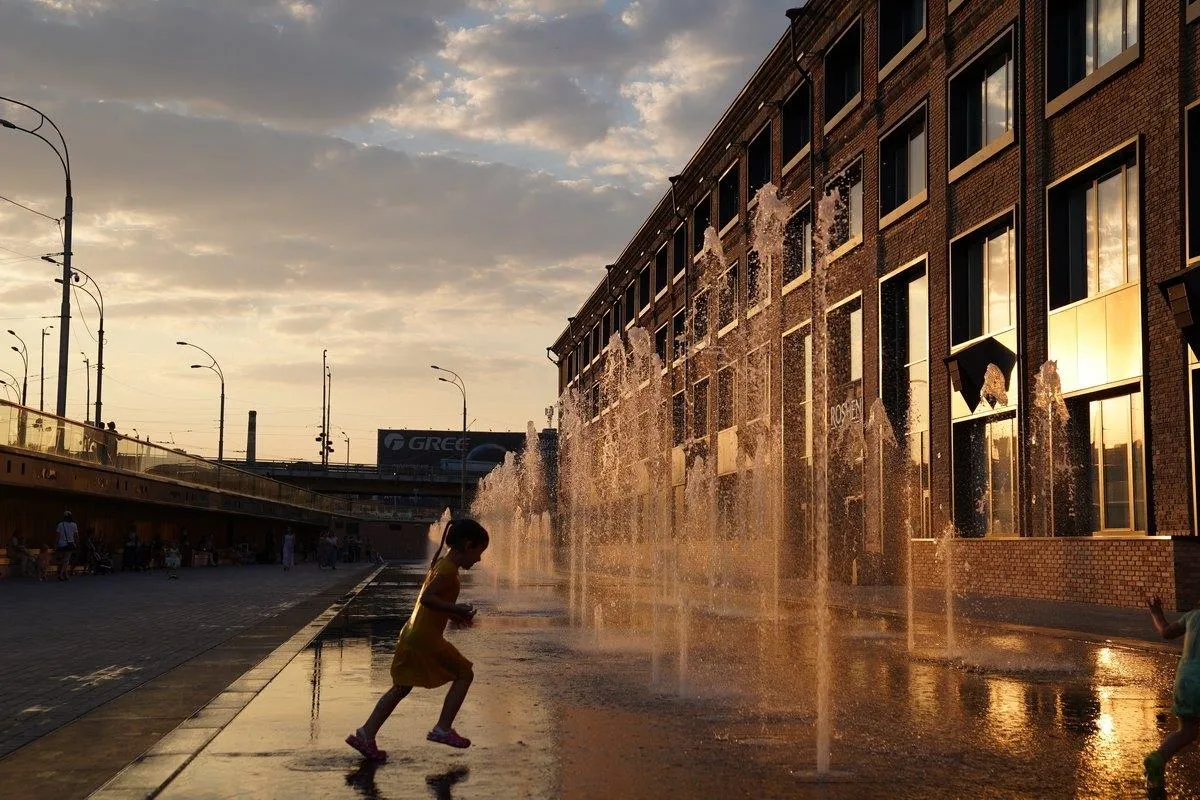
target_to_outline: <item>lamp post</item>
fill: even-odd
[[[461,393],[463,402],[462,413],[462,435],[459,443],[460,457],[460,516],[466,517],[465,496],[465,479],[467,452],[467,402],[465,384],[459,375],[451,370],[445,369],[435,365],[431,365],[432,369],[449,374],[453,379],[439,376],[438,380],[455,386]]]
[[[15,397],[16,392],[12,385],[8,384],[10,383],[1,379],[0,380],[0,386],[3,386],[5,390],[5,397],[8,398],[11,391],[11,396]]]
[[[85,418],[85,423],[90,420],[87,420],[88,410],[91,405],[90,390],[90,361],[86,353],[81,352],[85,366],[86,384]]]
[[[65,184],[65,207],[63,221],[63,288],[61,301],[57,399],[56,414],[60,417],[66,417],[67,383],[67,369],[69,354],[70,296],[69,282],[72,275],[71,263],[72,253],[73,206],[72,183],[69,150],[65,138],[57,125],[41,111],[28,104],[11,98],[0,96],[0,101],[8,102],[33,112],[39,117],[38,123],[30,128],[23,127],[7,119],[0,118],[0,127],[29,134],[39,139],[52,149],[59,160],[64,172]],[[52,128],[61,144],[61,148],[39,132],[47,124]]]
[[[15,346],[11,346],[12,350],[20,355],[23,361],[24,369],[21,392],[21,405],[27,405],[28,354],[26,344],[20,336],[10,328],[7,332],[17,339],[21,346],[19,348]]]
[[[200,351],[212,361],[211,365],[197,364],[191,364],[192,369],[209,369],[217,375],[220,381],[219,439],[218,446],[218,464],[223,463],[224,422],[225,404],[225,380],[220,365],[212,354],[197,345],[184,341],[177,341],[177,345],[191,347]]]
[[[97,282],[84,270],[75,268],[70,271],[70,282],[76,288],[82,291],[90,297],[96,305],[98,310],[97,353],[96,365],[97,369],[97,388],[93,418],[97,425],[102,424],[102,386],[104,367],[104,350],[105,338],[104,323],[105,311],[103,294]],[[43,256],[42,260],[55,264],[59,263],[51,256]],[[89,283],[96,290],[94,295],[88,288]],[[63,278],[56,278],[55,282],[63,283]]]
[[[343,429],[341,433],[346,446],[346,465],[349,466],[350,462],[350,438]]]
[[[40,364],[39,378],[40,386],[39,411],[44,411],[44,398],[45,360],[45,340],[49,334],[49,330],[54,329],[53,325],[45,326],[41,331]]]

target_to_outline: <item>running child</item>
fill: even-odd
[[[451,682],[437,725],[427,734],[427,740],[459,748],[470,747],[471,741],[457,733],[452,726],[473,680],[473,665],[443,638],[444,630],[451,620],[468,627],[476,613],[471,605],[457,603],[460,588],[459,569],[471,569],[481,558],[489,543],[489,534],[478,522],[466,519],[456,519],[448,523],[409,619],[400,633],[391,667],[392,686],[379,700],[365,724],[347,738],[345,742],[371,761],[384,761],[387,753],[377,748],[375,740],[378,731],[400,702],[414,687],[435,688]],[[443,545],[449,548],[447,556],[439,558]]]
[[[1148,788],[1155,790],[1163,788],[1166,763],[1177,753],[1195,742],[1200,731],[1200,606],[1186,613],[1176,622],[1168,623],[1164,616],[1161,598],[1155,595],[1147,601],[1155,628],[1164,639],[1169,640],[1184,636],[1183,652],[1176,674],[1172,712],[1179,720],[1179,728],[1165,738],[1158,749],[1145,756],[1144,765]]]

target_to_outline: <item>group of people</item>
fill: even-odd
[[[74,520],[72,513],[68,509],[56,526],[50,539],[37,549],[36,554],[20,528],[14,530],[9,544],[10,558],[17,563],[18,574],[24,577],[35,577],[39,580],[48,580],[51,566],[56,565],[56,579],[60,581],[70,581],[75,568],[80,568],[85,574],[106,574],[112,570],[112,560],[97,541],[93,531],[90,527],[81,537],[78,525]]]

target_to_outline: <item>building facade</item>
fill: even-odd
[[[782,421],[784,458],[802,472],[807,449],[788,428],[807,398],[814,220],[827,257],[830,425],[862,424],[865,409],[878,397],[902,435],[902,448],[921,476],[913,579],[932,581],[933,539],[951,530],[973,569],[955,579],[968,591],[1136,605],[1145,591],[1162,591],[1187,607],[1200,598],[1200,358],[1200,0],[814,0],[780,20],[781,38],[555,343],[560,389],[590,397],[613,338],[641,326],[656,339],[680,445],[720,431],[720,378],[688,346],[734,324],[755,325],[756,310],[777,302],[785,331],[774,347],[770,413]],[[756,192],[769,182],[794,204],[782,269],[759,271],[747,244]],[[691,276],[707,229],[715,228],[732,269],[716,302],[696,291]],[[880,464],[866,460],[848,482],[864,488],[836,504],[831,524],[862,528]],[[789,483],[785,466],[785,506],[801,508],[802,482]],[[898,570],[884,567],[874,579],[893,580]],[[830,221],[813,211],[832,208]]]

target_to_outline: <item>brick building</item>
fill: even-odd
[[[861,420],[865,401],[881,397],[890,415],[905,421],[905,449],[923,477],[915,561],[918,580],[931,580],[932,539],[953,523],[970,571],[958,577],[963,590],[1134,605],[1147,589],[1159,589],[1186,606],[1200,598],[1197,457],[1200,453],[1200,89],[1200,0],[814,0],[780,20],[781,38],[555,343],[560,387],[588,393],[602,367],[609,338],[638,325],[656,336],[670,394],[687,398],[684,439],[718,429],[719,404],[707,400],[716,383],[683,348],[699,335],[737,321],[750,326],[762,305],[778,302],[785,332],[775,351],[772,414],[783,418],[785,460],[804,460],[786,428],[798,397],[790,370],[803,371],[811,309],[812,201],[832,196],[835,211],[828,251],[828,315],[831,350],[849,355],[846,365],[829,364],[835,387],[828,418]],[[754,193],[770,181],[795,203],[785,264],[763,281],[746,249]],[[689,275],[708,227],[717,228],[732,268],[728,303],[710,303],[693,293]],[[1045,362],[1055,361],[1068,421],[1057,430],[1045,393]],[[879,511],[847,504],[842,525]],[[1005,402],[996,403],[992,366],[1000,369]],[[1053,466],[1056,452],[1078,468],[1060,474]],[[876,579],[895,577],[885,565]]]

